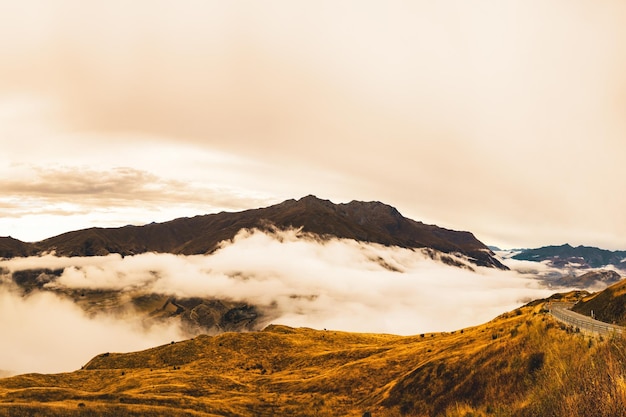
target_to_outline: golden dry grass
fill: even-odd
[[[588,316],[592,316],[592,310],[595,318],[608,323],[614,323],[622,326],[626,325],[626,281],[619,281],[602,291],[595,293],[583,298],[580,303],[576,304],[571,310]]]
[[[586,403],[592,402],[612,412],[625,403],[624,348],[619,341],[600,342],[566,330],[544,313],[539,302],[500,316],[487,324],[450,333],[425,334],[407,337],[379,334],[362,334],[271,326],[262,332],[228,333],[213,337],[204,336],[139,352],[123,354],[110,353],[97,356],[80,371],[54,375],[28,374],[0,380],[0,415],[9,415],[178,416],[362,416],[366,410],[374,417],[438,415],[444,416],[611,415],[607,414],[575,414]],[[599,380],[597,388],[578,391],[587,377]],[[614,388],[600,386],[610,382]]]

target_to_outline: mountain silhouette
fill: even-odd
[[[624,267],[623,263],[626,259],[626,251],[613,251],[602,249],[596,247],[582,246],[574,247],[568,244],[564,244],[559,246],[545,246],[540,248],[530,249],[526,249],[512,257],[515,259],[541,262],[542,261],[548,261],[553,265],[559,267],[567,266],[570,264],[574,264],[584,268],[598,268],[610,265],[614,265],[619,268]]]
[[[269,232],[278,229],[296,228],[324,239],[339,238],[406,248],[428,248],[448,254],[459,254],[465,256],[475,265],[507,269],[495,257],[492,251],[469,232],[450,230],[405,218],[395,208],[380,202],[367,202],[355,201],[338,205],[311,195],[297,200],[289,200],[268,207],[237,212],[224,212],[138,226],[130,225],[118,228],[92,228],[68,232],[36,243],[26,243],[14,240],[0,242],[0,256],[9,257],[55,251],[58,256],[92,256],[116,253],[125,256],[148,252],[168,253],[190,255],[211,253],[218,248],[220,242],[232,240],[241,229],[257,229]]]

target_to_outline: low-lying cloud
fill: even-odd
[[[275,315],[274,323],[362,332],[382,332],[408,335],[434,331],[449,331],[485,322],[530,300],[547,296],[551,293],[536,280],[513,272],[478,267],[475,271],[444,265],[421,251],[336,239],[324,242],[314,240],[296,230],[269,234],[256,231],[241,232],[232,243],[225,244],[212,255],[185,256],[150,253],[124,258],[118,255],[83,258],[65,258],[52,255],[1,261],[0,267],[9,272],[37,268],[64,269],[59,278],[45,285],[52,287],[135,290],[186,297],[202,297],[233,300],[271,308]],[[0,294],[0,330],[3,335],[0,347],[7,354],[0,358],[0,369],[49,371],[72,370],[99,352],[141,349],[182,337],[180,330],[172,327],[154,327],[137,331],[140,323],[103,316],[89,319],[79,307],[50,293],[36,293],[24,298],[5,289]]]
[[[0,373],[51,372],[71,371],[77,369],[97,354],[109,351],[125,351],[143,349],[166,343],[171,340],[180,340],[183,336],[181,330],[173,324],[156,325],[149,329],[145,329],[140,321],[131,319],[121,320],[102,315],[88,317],[84,311],[67,299],[63,299],[51,293],[41,292],[23,297],[0,285],[0,331],[3,335],[0,339]]]

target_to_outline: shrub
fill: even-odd
[[[545,352],[535,352],[530,355],[527,366],[527,370],[530,375],[534,374],[543,367],[545,359]]]

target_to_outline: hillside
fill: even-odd
[[[119,228],[93,228],[65,233],[30,245],[32,252],[55,251],[58,256],[89,256],[113,253],[128,255],[150,252],[172,253],[189,255],[210,253],[215,250],[220,242],[233,239],[240,230],[254,228],[266,231],[277,229],[296,228],[324,239],[334,237],[408,248],[431,248],[444,253],[462,254],[477,265],[506,269],[485,245],[468,232],[455,231],[421,223],[404,217],[394,208],[379,202],[363,202],[355,201],[345,204],[336,204],[310,195],[299,200],[290,200],[269,207],[238,212],[225,212],[189,218],[181,218],[163,223],[154,223],[142,226],[127,226]]]
[[[572,308],[573,311],[590,316],[593,314],[596,319],[609,323],[614,323],[622,326],[626,326],[626,281],[622,280],[610,286],[604,290],[590,295],[579,302]]]
[[[611,251],[594,247],[583,246],[573,247],[568,244],[557,246],[548,246],[532,249],[525,249],[513,256],[513,259],[535,261],[539,262],[548,260],[551,265],[558,267],[563,267],[572,264],[580,268],[599,268],[609,265],[613,265],[619,268],[624,266],[623,261],[626,260],[626,251]]]
[[[31,244],[20,241],[11,237],[0,237],[0,258],[6,258],[21,257],[28,256],[35,253],[37,250],[35,246]]]
[[[379,334],[361,334],[270,326],[261,332],[227,333],[212,337],[204,336],[129,354],[105,353],[94,358],[80,370],[71,373],[52,375],[30,374],[0,380],[0,415],[89,416],[265,416],[286,415],[309,416],[359,416],[388,417],[404,415],[479,416],[495,415],[522,416],[548,415],[557,416],[587,415],[604,416],[624,415],[626,408],[626,384],[615,379],[625,371],[624,346],[621,341],[598,341],[570,331],[556,322],[542,310],[542,302],[535,302],[483,325],[450,333],[427,334],[408,337]]]

